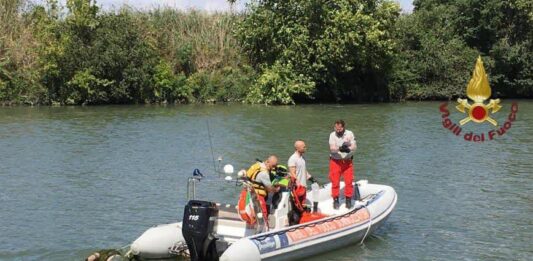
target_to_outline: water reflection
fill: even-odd
[[[533,136],[533,102],[520,101],[518,117],[509,133],[489,143],[475,144],[466,142],[443,128],[437,102],[393,104],[333,105],[312,105],[271,107],[238,105],[134,106],[0,108],[0,206],[2,234],[0,241],[0,259],[39,259],[60,260],[79,259],[97,248],[119,247],[129,243],[150,226],[181,219],[187,178],[196,167],[209,176],[199,188],[202,195],[216,201],[235,203],[238,190],[233,184],[215,181],[209,135],[212,139],[214,157],[223,156],[222,164],[231,163],[238,169],[248,167],[257,158],[264,158],[270,153],[278,154],[284,163],[293,152],[293,141],[299,138],[305,139],[308,146],[307,160],[309,171],[321,181],[327,182],[328,137],[335,119],[343,118],[359,140],[355,164],[357,178],[391,185],[397,190],[399,197],[397,208],[388,222],[362,245],[354,245],[341,250],[316,257],[310,260],[463,259],[526,259],[532,254],[526,238],[533,238],[533,213],[531,148]],[[461,115],[452,115],[454,121],[458,121]],[[497,120],[501,120],[507,116],[502,113]],[[474,129],[484,126],[469,126]]]

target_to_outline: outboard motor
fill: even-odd
[[[218,215],[218,209],[215,203],[211,202],[196,200],[190,200],[185,207],[182,230],[183,235],[190,253],[191,260],[195,261],[204,260],[218,260],[218,256],[216,248],[216,239],[215,235],[216,227],[216,222]]]

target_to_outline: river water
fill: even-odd
[[[359,141],[355,160],[356,178],[393,186],[398,194],[398,204],[390,219],[362,245],[354,245],[307,260],[530,260],[533,255],[533,101],[517,101],[519,106],[516,120],[505,134],[481,143],[468,142],[443,127],[438,102],[355,105],[310,105],[274,107],[237,105],[50,107],[0,107],[0,260],[81,260],[93,251],[102,248],[118,248],[130,243],[149,227],[181,219],[186,198],[186,181],[195,167],[211,178],[200,184],[201,197],[235,204],[238,190],[232,183],[216,182],[209,139],[211,133],[214,157],[222,156],[222,164],[231,163],[238,169],[247,167],[257,158],[263,158],[270,153],[278,154],[284,162],[292,153],[294,140],[302,137],[308,144],[307,163],[309,171],[322,182],[327,182],[328,137],[335,119],[343,117]],[[511,110],[511,101],[504,101],[502,110],[492,116],[502,125]],[[461,134],[471,131],[481,133],[491,129],[491,125],[468,123]],[[457,123],[463,116],[449,103],[450,119]]]

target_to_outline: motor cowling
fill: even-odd
[[[190,200],[185,207],[183,221],[182,233],[189,249],[191,260],[195,261],[200,260],[218,260],[218,255],[216,249],[216,239],[215,235],[216,227],[216,222],[218,215],[218,208],[215,203],[211,202],[196,200]]]

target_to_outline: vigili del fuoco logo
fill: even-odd
[[[515,102],[512,103],[511,110],[503,125],[499,126],[498,122],[490,116],[503,108],[500,104],[500,99],[490,99],[487,105],[485,101],[491,97],[491,89],[489,85],[488,77],[485,71],[481,57],[478,57],[473,73],[472,77],[467,86],[467,97],[474,102],[469,104],[468,99],[458,98],[456,108],[459,112],[464,113],[466,117],[459,121],[459,124],[454,123],[449,117],[450,113],[447,107],[448,103],[441,104],[440,109],[443,127],[449,130],[457,136],[462,136],[467,141],[482,142],[492,140],[497,136],[503,136],[511,127],[516,118],[518,110],[518,104]],[[462,127],[471,122],[474,124],[481,124],[485,122],[492,124],[494,128],[486,132],[476,133],[472,131],[463,131]]]

